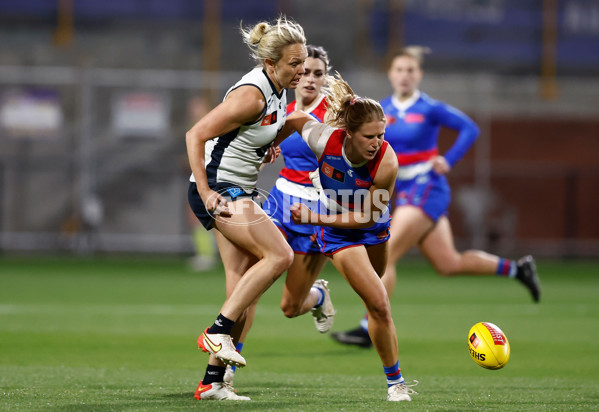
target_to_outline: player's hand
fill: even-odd
[[[272,164],[274,163],[281,153],[281,150],[279,146],[270,146],[267,150],[263,163],[267,163]]]
[[[201,196],[207,211],[215,216],[231,217],[231,213],[228,207],[228,203],[226,199],[221,195],[215,191],[209,190]]]
[[[294,203],[290,208],[290,213],[292,221],[297,224],[311,224],[311,216],[312,212],[306,205],[298,203]]]
[[[443,156],[435,156],[435,157],[431,159],[432,166],[434,171],[438,174],[443,175],[448,174],[451,169],[451,167],[447,161]]]

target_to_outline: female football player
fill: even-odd
[[[363,300],[370,317],[371,326],[369,332],[382,362],[388,385],[387,401],[409,401],[414,391],[406,384],[399,368],[397,338],[388,297],[380,277],[386,265],[390,222],[388,204],[398,170],[397,159],[390,147],[384,140],[385,126],[385,115],[379,103],[371,99],[358,97],[346,82],[340,77],[327,79],[330,89],[327,99],[329,120],[325,123],[320,123],[311,116],[299,111],[290,115],[281,134],[285,137],[289,129],[299,132],[318,159],[318,172],[314,185],[320,187],[319,211],[313,211],[303,203],[296,203],[290,208],[294,223],[315,225],[320,251],[325,254]]]
[[[450,202],[450,188],[445,176],[464,155],[478,136],[479,130],[475,123],[462,112],[444,103],[434,100],[418,89],[423,75],[421,66],[424,49],[419,47],[408,47],[393,57],[387,76],[395,93],[381,102],[387,119],[386,139],[397,155],[399,167],[395,188],[396,200],[391,227],[390,254],[383,279],[388,295],[392,296],[396,281],[396,262],[414,246],[418,246],[421,252],[431,263],[439,274],[444,276],[467,275],[496,275],[519,280],[530,292],[535,302],[540,300],[540,288],[535,263],[531,256],[526,256],[517,261],[499,257],[479,250],[457,251],[454,244],[451,228],[447,213]],[[333,333],[331,337],[342,343],[370,347],[372,343],[368,331],[368,314],[357,328],[351,331]],[[437,142],[440,127],[445,127],[458,131],[458,136],[452,147],[442,155],[438,153]]]
[[[307,56],[303,27],[281,16],[273,25],[263,21],[250,29],[242,29],[243,38],[259,66],[248,73],[226,93],[224,101],[195,124],[186,135],[187,150],[192,172],[188,198],[195,215],[208,230],[215,228],[220,255],[225,266],[227,297],[214,323],[204,331],[198,340],[199,348],[211,354],[204,379],[200,383],[195,393],[197,399],[249,400],[248,396],[238,396],[223,380],[226,364],[245,366],[245,360],[234,348],[231,333],[237,321],[240,327],[249,306],[256,301],[293,262],[293,252],[281,233],[264,212],[253,200],[257,193],[255,189],[259,167],[286,118],[286,88],[296,88],[304,72],[304,62]]]
[[[293,262],[287,273],[281,301],[281,309],[288,318],[296,317],[311,311],[317,329],[322,333],[327,332],[332,325],[335,312],[331,300],[327,282],[323,280],[316,280],[327,258],[320,251],[314,235],[313,226],[296,224],[291,219],[289,210],[291,205],[296,202],[311,204],[318,201],[318,192],[313,186],[309,176],[318,166],[316,157],[298,133],[293,133],[280,144],[281,153],[284,159],[285,166],[262,207],[284,236],[294,252]],[[287,114],[300,110],[308,113],[321,123],[324,119],[327,108],[325,95],[321,92],[330,65],[327,52],[320,46],[307,45],[308,56],[304,64],[304,73],[295,91],[296,99],[287,106]],[[243,343],[251,325],[253,312],[250,313],[236,347],[240,353],[243,348]],[[236,366],[227,366],[224,381],[232,385]]]

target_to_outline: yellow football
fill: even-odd
[[[486,322],[478,322],[469,330],[467,342],[470,355],[477,364],[485,368],[495,370],[504,367],[508,362],[510,355],[510,347],[508,339],[501,329],[492,323]]]

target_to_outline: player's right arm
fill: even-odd
[[[261,115],[266,104],[264,97],[258,88],[251,86],[242,86],[230,92],[226,99],[195,124],[186,134],[186,143],[189,161],[196,183],[198,192],[207,210],[214,211],[219,205],[226,206],[226,200],[209,188],[206,175],[205,152],[205,145],[208,141],[240,127],[245,124],[257,121]]]

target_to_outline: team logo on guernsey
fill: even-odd
[[[277,113],[276,111],[266,116],[262,119],[261,126],[267,126],[273,124],[277,122]]]
[[[397,120],[396,117],[392,116],[388,114],[385,114],[385,115],[387,126],[394,124]]]
[[[335,180],[343,183],[345,179],[345,173],[324,162],[323,162],[322,166],[322,170],[325,175]]]
[[[419,113],[406,113],[404,120],[407,123],[424,123],[425,121],[425,117],[423,114]]]

